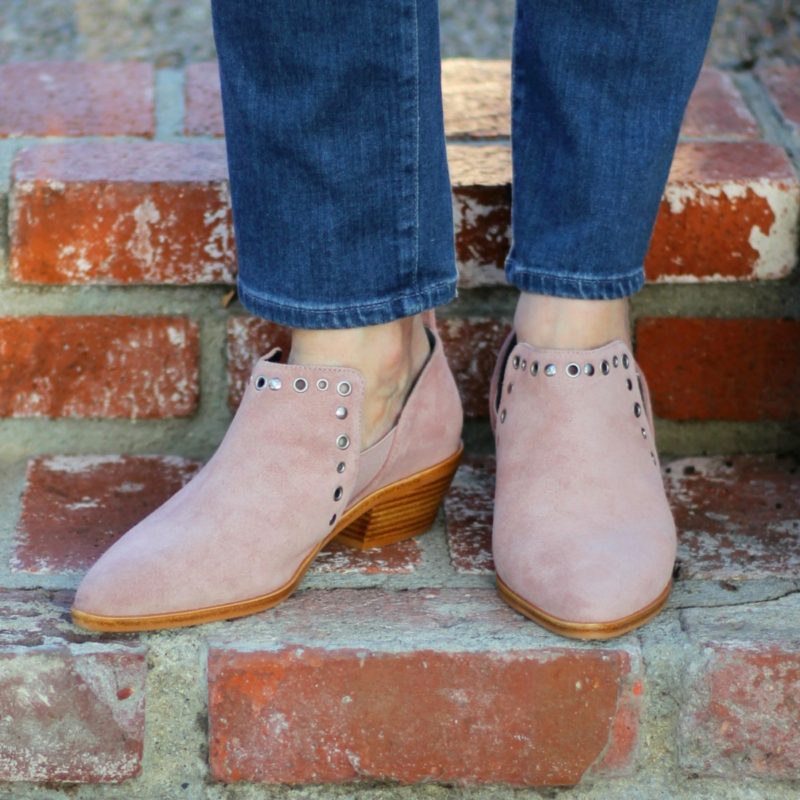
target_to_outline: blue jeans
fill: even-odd
[[[387,322],[450,301],[456,292],[451,199],[441,107],[438,9],[436,0],[308,0],[278,3],[248,0],[212,0],[215,39],[218,51],[242,303],[251,312],[294,328],[343,328]],[[644,259],[687,102],[703,61],[717,0],[518,0],[512,62],[513,242],[505,267],[508,281],[522,290],[568,297],[596,299],[625,297],[642,287]]]

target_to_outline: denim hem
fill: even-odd
[[[505,269],[507,280],[522,291],[554,296],[583,299],[616,299],[629,296],[640,290],[644,284],[644,271],[642,266],[623,274],[606,276],[598,278],[586,275],[576,277],[548,272],[541,268],[521,265],[516,261],[508,257],[505,264]]]
[[[301,306],[288,304],[265,295],[250,291],[238,282],[238,296],[243,306],[252,313],[276,323],[290,327],[312,329],[328,329],[351,328],[384,323],[415,314],[446,303],[456,298],[456,278],[434,284],[419,291],[395,296],[376,301],[341,307],[331,306]]]

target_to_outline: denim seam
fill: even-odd
[[[546,278],[550,278],[566,282],[576,283],[606,283],[625,280],[639,277],[641,270],[641,266],[635,267],[628,271],[622,273],[608,274],[601,277],[582,273],[568,275],[552,272],[542,266],[532,265],[526,266],[513,259],[508,258],[505,265],[507,273],[513,270]]]
[[[454,286],[457,279],[449,279],[428,285],[423,290],[417,289],[410,292],[388,296],[384,299],[371,302],[361,302],[355,305],[341,306],[305,306],[282,302],[271,297],[254,292],[239,284],[240,295],[268,304],[295,311],[308,312],[343,312],[380,307],[398,300],[412,299],[432,292],[443,287]]]
[[[414,261],[413,284],[416,290],[419,291],[419,229],[420,225],[419,202],[420,193],[419,186],[420,140],[420,108],[419,104],[420,82],[419,21],[418,0],[413,0],[414,24],[414,39],[413,37],[415,71],[414,90],[415,147],[414,158],[414,199],[415,217],[414,240]]]

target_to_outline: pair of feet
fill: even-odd
[[[75,623],[97,630],[130,631],[182,626],[246,615],[276,605],[295,589],[315,555],[334,537],[358,548],[381,546],[428,530],[460,460],[462,413],[458,392],[434,326],[424,329],[426,354],[393,426],[373,437],[379,416],[367,411],[364,373],[346,367],[281,362],[279,351],[265,355],[255,366],[238,411],[220,447],[193,480],[112,546],[88,573],[79,587],[73,610]],[[500,352],[492,380],[490,410],[497,446],[497,484],[493,545],[500,595],[513,607],[560,635],[604,639],[627,631],[655,615],[667,599],[675,553],[675,532],[658,469],[646,389],[626,342],[618,338],[596,349],[547,349],[527,343],[519,333],[510,335]]]

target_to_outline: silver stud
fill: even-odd
[[[601,370],[604,375],[608,375],[610,371],[609,361],[603,360],[601,364]]]
[[[336,442],[338,448],[343,450],[348,448],[350,444],[350,438],[345,434],[341,434],[343,435],[338,436]]]
[[[593,365],[590,363],[586,363],[584,366],[584,372],[587,376],[591,376],[594,375],[595,370]]]
[[[347,408],[343,406],[338,406],[335,413],[338,419],[345,419],[348,413]]]
[[[520,369],[524,372],[527,368],[527,361],[524,359],[522,359],[520,365]]]
[[[516,355],[515,355],[512,360],[512,366],[514,369],[518,369],[520,364],[520,357]]]
[[[629,368],[630,362],[629,356],[627,354],[623,354],[622,359],[622,363],[624,368],[627,369]]]
[[[268,379],[268,386],[270,390],[278,390],[282,388],[282,383],[280,379],[276,377]]]
[[[343,488],[340,486],[335,489],[333,496],[334,501],[338,501],[342,498],[343,494]]]
[[[308,388],[308,382],[305,378],[299,377],[294,379],[293,384],[294,390],[301,393],[306,391]]]
[[[333,514],[329,521],[329,525],[333,525],[335,522],[337,518],[337,514]]]
[[[617,368],[619,365],[619,359],[617,355],[614,355],[612,361],[614,367]]]
[[[254,387],[257,391],[261,391],[265,388],[267,384],[267,380],[265,376],[261,375],[255,379]]]
[[[530,371],[531,375],[535,376],[538,375],[539,369],[539,363],[538,361],[534,361],[531,365]]]
[[[345,470],[346,466],[345,462],[339,462],[336,469],[338,474],[339,473],[343,473]]]
[[[337,386],[337,391],[340,396],[347,396],[351,394],[352,388],[351,384],[347,381],[340,381]]]
[[[630,378],[626,380],[628,390],[631,391],[633,390],[633,384]]]
[[[637,402],[635,403],[634,404],[634,414],[637,418],[641,416],[642,410],[642,409],[641,405]]]
[[[500,417],[500,422],[502,423],[505,421],[506,417],[506,411],[504,408],[501,412]]]
[[[557,374],[557,368],[555,364],[547,364],[544,369],[544,374],[549,377]]]
[[[642,438],[647,439],[647,432],[645,428],[643,426],[641,429]]]
[[[323,391],[327,389],[329,385],[328,379],[321,378],[317,380],[316,385],[318,390]]]
[[[567,365],[566,370],[567,375],[574,378],[580,375],[581,369],[579,364],[572,362]]]

